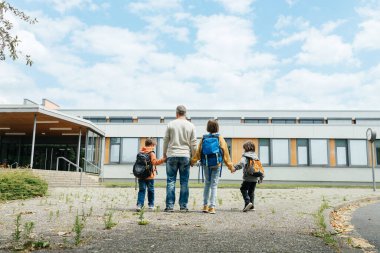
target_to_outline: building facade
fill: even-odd
[[[209,119],[217,119],[220,125],[220,133],[227,141],[232,160],[235,164],[240,158],[243,150],[242,146],[245,141],[252,140],[255,144],[257,152],[266,170],[266,179],[276,181],[361,182],[369,182],[373,179],[371,170],[372,164],[371,145],[366,139],[366,129],[371,128],[380,134],[380,111],[349,111],[255,110],[189,110],[187,117],[196,126],[197,136],[199,140],[206,131],[206,124]],[[151,137],[157,138],[158,143],[156,152],[158,157],[162,156],[162,145],[167,123],[175,118],[175,110],[73,110],[59,110],[60,112],[85,119],[91,121],[105,133],[104,165],[103,176],[105,180],[113,180],[133,178],[132,167],[136,154],[146,138]],[[374,159],[376,168],[380,168],[380,140],[375,141]],[[230,174],[227,169],[223,171],[222,180],[240,180],[241,173]],[[190,175],[192,179],[198,179],[198,168],[193,167]],[[165,178],[165,167],[160,167],[158,178]]]

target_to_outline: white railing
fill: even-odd
[[[83,169],[81,167],[67,159],[68,158],[63,157],[59,157],[57,158],[56,167],[57,172],[58,170],[59,164],[59,160],[61,159],[67,162],[69,166],[68,167],[68,171],[70,171],[70,165],[71,165],[75,166],[79,171],[80,169],[80,187],[82,184],[82,177]]]
[[[102,169],[98,166],[92,163],[84,158],[81,158],[84,160],[84,164],[85,172],[87,173],[100,174],[101,170]]]
[[[10,167],[12,170],[14,164],[15,165],[17,166],[14,168],[18,168],[18,162],[15,162],[11,164]]]

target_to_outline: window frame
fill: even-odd
[[[370,162],[368,150],[368,141],[364,139],[348,139],[348,143],[349,161],[349,167],[367,168],[370,167]],[[353,165],[351,159],[352,158],[351,153],[351,141],[365,141],[366,145],[366,155],[367,161],[366,165]]]
[[[330,164],[329,153],[330,155],[329,139],[317,138],[312,138],[310,139],[309,140],[309,155],[310,159],[309,161],[310,167],[328,167],[332,166]],[[326,142],[326,153],[327,163],[325,164],[313,164],[312,149],[312,145],[311,145],[313,140],[325,140]]]
[[[310,140],[306,138],[298,138],[300,139],[296,139],[296,144],[297,160],[297,166],[300,167],[310,166],[310,151],[309,153],[310,147]],[[299,140],[306,140],[306,154],[307,162],[306,164],[300,164],[299,159],[299,153],[298,146],[305,147],[305,146],[303,146],[299,145]]]
[[[142,138],[136,137],[109,137],[112,138],[116,138],[120,140],[120,143],[118,144],[111,144],[110,142],[109,155],[110,158],[109,163],[112,164],[133,164],[134,162],[135,161],[130,161],[126,162],[122,161],[123,147],[123,139],[137,139],[137,144],[136,156],[139,151],[141,147],[140,146],[140,139]],[[111,162],[111,157],[112,153],[111,151],[112,147],[111,146],[113,145],[119,145],[119,161],[117,162]],[[111,143],[111,138],[110,141]]]
[[[258,141],[259,158],[262,163],[262,165],[269,166],[271,166],[271,145],[270,140],[272,139],[268,138],[259,138]],[[268,146],[267,144],[268,150],[268,163],[263,163],[263,162],[260,156],[261,152],[261,144],[260,146],[262,140],[267,140],[268,142]]]
[[[272,166],[281,167],[289,167],[291,162],[291,156],[290,152],[291,148],[291,144],[290,139],[284,138],[271,138],[270,141],[270,151],[271,149],[270,156],[270,163]],[[287,140],[288,144],[288,163],[274,163],[273,158],[274,154],[273,149],[273,141],[276,140]]]
[[[335,139],[335,153],[336,163],[336,167],[349,167],[349,159],[348,144],[348,140],[346,139]],[[337,153],[338,148],[337,141],[345,141],[346,146],[345,144],[346,152],[345,150],[346,156],[346,164],[342,165],[339,165],[338,162],[338,151]]]

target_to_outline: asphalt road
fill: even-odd
[[[375,246],[378,251],[380,251],[380,202],[378,203],[372,204],[358,209],[354,212],[351,223],[355,226],[356,231],[365,239]]]

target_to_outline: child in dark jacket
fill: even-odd
[[[234,165],[234,171],[238,170],[243,169],[243,181],[240,190],[242,194],[245,203],[244,205],[243,212],[247,212],[249,210],[255,210],[254,206],[254,202],[255,190],[257,182],[262,183],[263,177],[258,178],[247,173],[247,169],[249,164],[249,159],[255,160],[259,160],[259,159],[255,152],[255,144],[251,141],[246,141],[243,145],[244,152],[240,161],[238,164]]]
[[[150,160],[152,164],[154,167],[154,169],[152,173],[148,178],[144,179],[138,179],[139,189],[136,208],[136,211],[140,211],[144,204],[146,189],[148,190],[148,206],[150,210],[154,209],[154,179],[156,175],[156,165],[160,165],[166,161],[167,160],[163,158],[158,160],[154,152],[154,149],[156,145],[156,141],[155,140],[151,138],[147,138],[145,142],[145,146],[143,147],[142,148],[140,152],[147,153],[151,154],[150,155]]]

